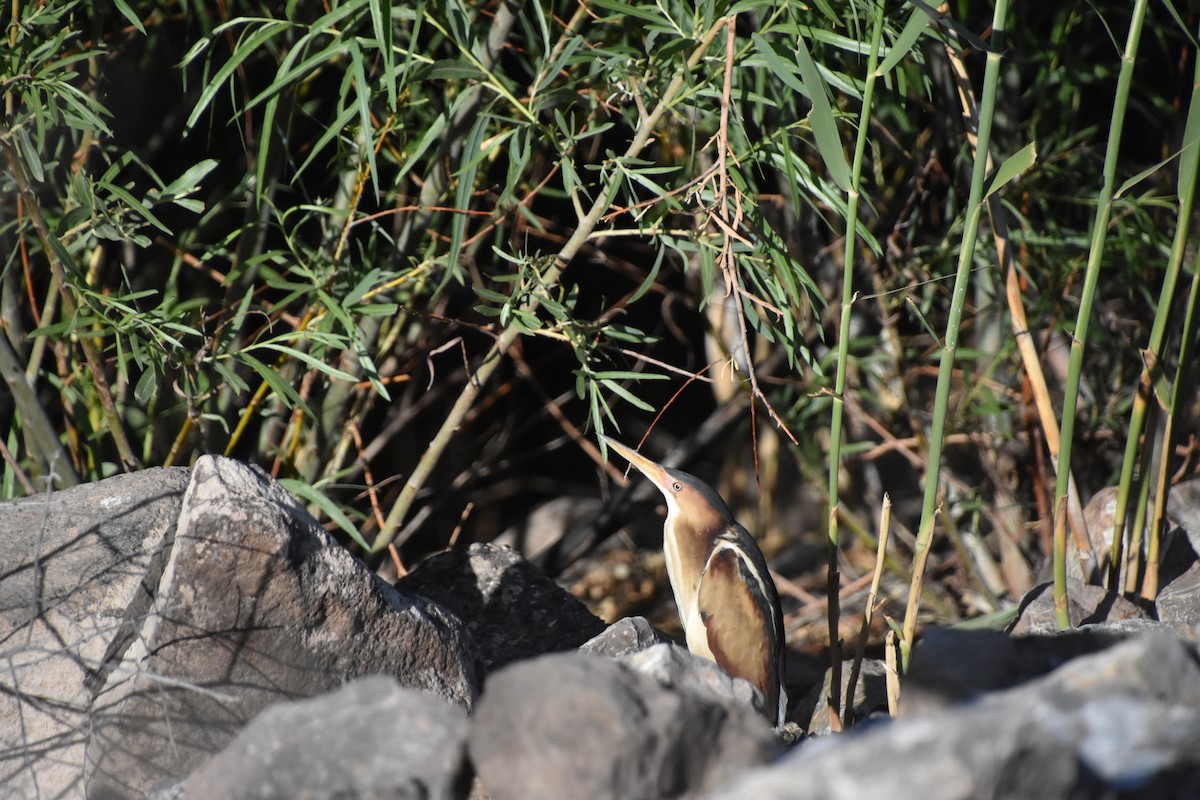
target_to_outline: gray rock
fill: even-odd
[[[881,710],[886,711],[888,707],[886,682],[887,668],[885,663],[877,659],[864,659],[856,687],[854,702],[854,719],[860,722],[875,712]],[[832,670],[826,669],[823,682],[814,686],[797,704],[793,715],[809,735],[825,735],[831,732],[829,697],[831,690]],[[844,660],[841,671],[842,690],[841,694],[843,708],[848,691],[853,661]]]
[[[1023,712],[995,715],[970,707],[960,712],[852,729],[851,733],[812,739],[776,764],[748,772],[708,798],[714,800],[859,800],[863,798],[919,798],[923,800],[970,800],[983,797],[1004,800],[1068,796],[1063,791],[1077,779],[1077,761],[1062,751],[1066,743],[1051,724],[1034,724]]]
[[[923,800],[962,800],[968,798],[1095,797],[1190,799],[1200,788],[1200,753],[1194,745],[1200,733],[1200,673],[1194,649],[1172,635],[1159,632],[1130,639],[1103,651],[1076,658],[1043,678],[938,712],[867,727],[859,732],[815,740],[776,764],[743,775],[710,798],[724,800],[751,797],[767,800],[834,800],[869,797],[919,797]]]
[[[1107,591],[1101,586],[1082,583],[1069,577],[1067,584],[1068,614],[1072,627],[1102,622],[1129,619],[1150,619],[1150,613],[1124,597]],[[1021,600],[1019,616],[1008,631],[1016,636],[1031,634],[1052,634],[1057,632],[1052,583],[1042,583],[1030,590]]]
[[[392,673],[403,685],[427,691],[468,709],[478,690],[480,675],[477,655],[460,621],[427,601],[401,596],[335,543],[292,497],[261,471],[227,459],[204,456],[196,464],[183,502],[173,547],[149,613],[135,641],[94,702],[87,760],[90,797],[134,796],[184,774],[226,745],[243,725],[269,704],[318,694],[363,674]]]
[[[737,708],[686,692],[676,691],[613,660],[575,653],[551,655],[515,664],[491,676],[475,713],[467,744],[484,792],[494,800],[589,800],[694,797],[725,782],[745,768],[768,761],[780,751],[772,730],[763,717],[749,707]]]
[[[433,600],[463,620],[477,645],[484,663],[489,671],[516,661],[552,652],[575,649],[603,631],[604,623],[573,597],[512,549],[490,544],[474,544],[465,550],[454,550],[434,555],[395,585],[399,591]]]
[[[83,797],[84,735],[92,694],[127,646],[151,605],[151,591],[163,569],[164,542],[169,543],[188,477],[187,468],[148,470],[44,495],[0,504],[0,707],[0,798]]]
[[[1181,623],[1176,624],[1144,619],[1126,619],[1082,626],[1079,631],[1086,632],[1096,632],[1117,635],[1123,638],[1134,635],[1157,632],[1164,632],[1173,634],[1185,640],[1193,643],[1197,642],[1197,629],[1193,626]]]
[[[305,798],[311,800],[455,800],[466,796],[471,775],[466,760],[467,720],[462,710],[428,694],[399,686],[393,678],[377,676],[360,679],[331,693],[314,698],[271,706],[250,722],[224,750],[194,771],[186,781],[186,800],[254,800],[258,798]]]
[[[1192,548],[1196,553],[1200,553],[1200,479],[1191,479],[1177,484],[1171,487],[1167,499],[1167,508],[1169,516],[1176,521],[1182,533],[1190,543]]]
[[[684,647],[669,643],[663,643],[619,658],[620,663],[654,679],[665,686],[739,708],[752,708],[763,714],[764,700],[760,691],[746,680],[732,677],[712,660],[694,655]]]
[[[638,616],[622,618],[610,625],[601,633],[581,645],[579,649],[584,653],[615,658],[639,652],[657,644],[670,642],[670,637],[652,626],[646,618]]]
[[[1156,600],[1157,618],[1163,622],[1193,626],[1200,622],[1200,563],[1195,563],[1189,570],[1162,589]]]

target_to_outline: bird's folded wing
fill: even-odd
[[[778,603],[769,574],[762,574],[765,564],[756,549],[751,553],[737,541],[723,537],[718,540],[706,566],[698,591],[697,604],[713,659],[733,676],[745,679],[763,691],[767,709],[773,710],[779,701],[778,646],[775,633],[779,626]]]

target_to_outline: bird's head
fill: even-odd
[[[706,533],[720,531],[733,522],[733,515],[724,501],[711,487],[694,476],[684,472],[666,467],[647,458],[636,451],[606,436],[600,435],[606,444],[626,459],[653,483],[664,496],[668,508],[667,527],[677,526],[683,529]]]

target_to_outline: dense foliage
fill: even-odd
[[[1195,471],[1194,393],[1187,388],[1196,293],[1188,231],[1196,169],[1195,15],[1180,3],[1023,4],[847,2],[559,2],[168,0],[16,0],[3,10],[0,248],[3,498],[155,465],[185,464],[204,451],[253,460],[284,480],[361,553],[378,561],[390,542],[415,556],[459,536],[490,540],[546,499],[597,496],[597,481],[622,481],[597,448],[597,431],[679,454],[723,490],[793,578],[803,572],[802,548],[867,541],[885,491],[893,496],[901,576],[937,526],[935,571],[953,588],[933,609],[947,617],[992,610],[1027,587],[1053,549],[1059,428],[1073,448],[1076,501],[1128,474],[1136,497]],[[942,477],[920,497],[927,465]]]

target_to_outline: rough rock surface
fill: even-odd
[[[1157,618],[1162,622],[1192,627],[1200,623],[1200,562],[1197,562],[1187,571],[1161,590],[1156,601]]]
[[[747,767],[765,762],[779,752],[773,732],[761,715],[749,708],[739,709],[686,692],[676,691],[613,660],[574,653],[550,655],[513,665],[491,676],[476,710],[469,737],[469,751],[484,792],[494,800],[589,800],[693,797],[719,786]]]
[[[764,701],[761,692],[749,682],[739,678],[733,678],[713,661],[693,654],[685,648],[671,643],[663,643],[619,658],[620,663],[656,680],[662,685],[740,709],[754,709],[762,714]]]
[[[1200,667],[1194,622],[1200,619],[1200,572],[1185,572],[1160,593],[1153,621],[1143,608],[1086,586],[1072,587],[1074,631],[1058,634],[1046,613],[1046,588],[1028,598],[1020,629],[1045,635],[927,629],[914,652],[897,719],[871,717],[847,734],[811,737],[780,762],[777,735],[754,709],[755,690],[662,638],[643,618],[626,619],[606,628],[517,554],[498,547],[478,547],[434,560],[405,584],[456,605],[454,614],[425,598],[398,593],[336,545],[287,493],[260,471],[225,459],[205,458],[187,470],[152,470],[0,507],[0,798],[82,798],[86,781],[92,799],[200,800],[212,797],[462,798],[689,797],[821,798],[896,797],[944,798],[1111,797],[1132,800],[1200,798]],[[498,669],[468,720],[484,667],[467,623]],[[801,702],[791,710],[817,732],[828,715]],[[820,677],[788,668],[799,697]],[[869,666],[860,682],[869,712],[872,681],[882,677]],[[578,646],[582,652],[534,655]]]
[[[398,594],[331,539],[297,502],[262,471],[228,459],[205,457],[196,462],[183,503],[173,547],[149,613],[135,641],[94,702],[91,735],[87,748],[88,790],[91,798],[127,797],[184,774],[224,746],[257,713],[271,703],[312,696],[364,674],[391,673],[405,686],[422,689],[469,709],[480,682],[478,656],[459,621],[431,603]]]
[[[404,800],[453,800],[466,796],[471,774],[466,761],[467,718],[462,710],[427,693],[403,688],[392,677],[374,676],[361,679],[320,697],[271,706],[248,724],[226,748],[190,774],[185,785],[187,800],[250,800],[254,798],[303,798],[310,800],[344,798]]]
[[[575,649],[605,630],[604,623],[578,601],[511,548],[488,544],[474,544],[465,550],[454,550],[434,555],[395,585],[400,592],[433,600],[463,620],[477,645],[484,663],[489,671],[516,661],[552,652]]]
[[[187,482],[188,469],[153,469],[45,495],[0,504],[0,701],[0,798],[81,797],[87,715],[93,692],[127,645],[152,603],[148,584],[156,585]]]
[[[611,624],[602,632],[580,646],[580,650],[586,654],[614,657],[625,656],[645,650],[656,644],[671,642],[670,637],[657,629],[643,616],[622,618]]]
[[[1120,595],[1108,592],[1101,586],[1083,583],[1071,578],[1067,579],[1068,615],[1073,627],[1129,619],[1149,619],[1150,615],[1146,610]],[[1030,590],[1020,601],[1018,617],[1008,631],[1017,636],[1029,634],[1049,634],[1057,632],[1052,583],[1042,583]]]
[[[1200,733],[1200,672],[1194,648],[1173,635],[1160,631],[1129,639],[1099,652],[1081,656],[1043,677],[1011,690],[992,693],[973,702],[887,723],[876,724],[849,735],[826,737],[804,746],[776,764],[743,775],[710,798],[722,800],[752,797],[764,800],[836,800],[869,797],[919,797],[923,800],[958,800],[963,798],[1114,797],[1143,800],[1179,800],[1200,796],[1200,753],[1194,745]]]

